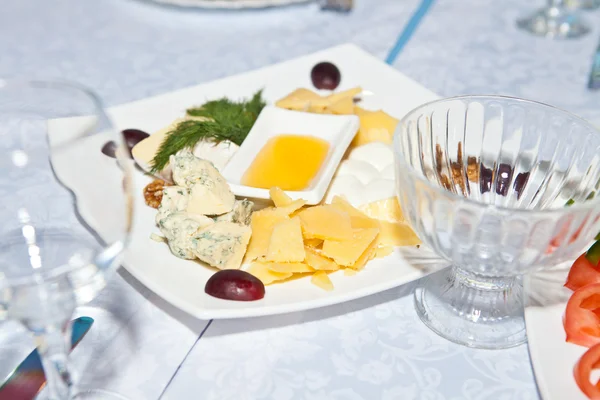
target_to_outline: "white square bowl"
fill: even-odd
[[[329,151],[318,173],[306,189],[299,191],[285,191],[293,199],[305,199],[311,205],[320,203],[325,195],[334,174],[343,156],[358,130],[359,126],[359,118],[354,115],[328,115],[316,114],[287,110],[271,106],[266,106],[261,113],[241,146],[226,166],[222,172],[236,196],[258,199],[270,199],[269,190],[243,185],[241,179],[252,163],[259,152],[265,145],[269,139],[282,134],[307,135],[326,140],[329,144]]]

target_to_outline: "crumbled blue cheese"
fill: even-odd
[[[226,181],[211,162],[197,158],[188,149],[171,157],[170,162],[173,174],[173,179],[177,186],[164,187],[163,197],[156,217],[156,221],[167,242],[172,253],[179,258],[188,259],[198,259],[219,269],[236,269],[240,268],[251,235],[250,220],[254,204],[248,200],[236,200]]]
[[[188,259],[192,259],[196,258],[192,249],[195,245],[194,238],[197,233],[203,228],[214,223],[212,219],[202,216],[195,216],[192,218],[184,212],[173,212],[158,221],[159,228],[166,238],[172,253],[179,258]]]
[[[177,185],[188,188],[190,193],[188,201],[187,210],[190,213],[204,215],[220,215],[232,211],[235,201],[235,197],[226,181],[214,166],[208,161],[196,158],[189,150],[180,152],[171,157],[171,163],[173,170],[173,178]]]
[[[193,239],[194,245],[192,251],[198,258],[206,263],[219,269],[239,269],[241,265],[247,246],[251,236],[251,228],[247,226],[243,226],[235,223],[223,221],[219,221],[203,229],[195,235]]]
[[[233,207],[233,210],[225,214],[219,216],[215,218],[215,221],[222,221],[231,222],[247,226],[250,226],[252,211],[254,203],[246,199],[242,200],[236,200]]]
[[[189,197],[189,191],[187,188],[180,186],[165,186],[163,189],[163,196],[160,204],[158,208],[158,212],[156,219],[157,225],[161,219],[162,219],[174,212],[184,212],[187,208]]]

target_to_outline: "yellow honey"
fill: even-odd
[[[269,189],[273,187],[278,187],[284,190],[296,191],[306,189],[318,173],[326,158],[330,147],[327,141],[313,136],[303,135],[282,134],[269,139],[265,145],[259,152],[242,178],[242,184],[253,187]]]

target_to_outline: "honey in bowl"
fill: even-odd
[[[328,154],[330,145],[326,140],[308,135],[299,135],[283,134],[270,138],[259,152],[242,178],[241,184],[248,186],[268,189],[272,187],[278,187],[284,190],[295,191],[306,189],[319,172]]]

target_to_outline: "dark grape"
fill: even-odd
[[[341,79],[341,74],[339,69],[333,64],[329,62],[322,62],[317,64],[312,68],[311,73],[311,79],[314,86],[318,89],[335,90],[339,86]]]
[[[143,131],[136,129],[126,129],[122,131],[126,145],[128,149],[131,157],[131,152],[134,146],[143,140],[149,137],[150,135]]]
[[[115,153],[117,147],[115,142],[114,141],[110,141],[105,143],[101,150],[103,154],[113,158],[116,158]]]
[[[265,293],[265,289],[264,285],[259,279],[247,272],[240,270],[221,270],[210,277],[205,286],[205,293],[214,297],[222,299],[238,301],[252,301],[262,299]]]

